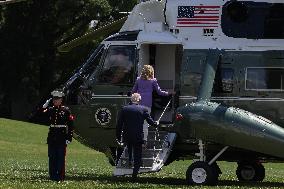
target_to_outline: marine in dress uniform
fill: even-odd
[[[44,110],[43,112],[48,115],[50,124],[49,129],[47,140],[48,147],[49,167],[49,172],[50,180],[56,181],[60,181],[64,180],[65,176],[65,166],[66,146],[72,141],[73,129],[73,122],[74,118],[71,113],[68,107],[62,105],[62,100],[64,93],[60,91],[54,91],[50,94],[53,96],[52,101],[54,106],[47,107],[49,103],[50,99],[43,105]]]
[[[134,165],[132,177],[136,178],[140,167],[142,162],[142,145],[146,143],[143,139],[143,128],[144,120],[146,120],[150,125],[154,126],[158,125],[158,122],[153,121],[148,112],[147,108],[139,104],[141,97],[138,93],[134,93],[131,97],[132,104],[126,106],[122,108],[117,124],[117,131],[116,135],[118,141],[121,141],[121,134],[122,136],[123,142],[127,144],[128,151],[129,157],[129,163],[132,159],[132,152],[133,150],[134,161]]]

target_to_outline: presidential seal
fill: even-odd
[[[106,108],[100,108],[96,111],[95,116],[95,118],[98,124],[102,125],[103,126],[107,125],[110,122],[111,118],[111,112]]]

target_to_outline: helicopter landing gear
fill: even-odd
[[[206,162],[199,161],[192,163],[189,167],[186,173],[186,177],[188,184],[203,185],[214,185],[217,183],[218,179],[218,174],[215,173],[217,173],[213,166],[211,166]]]
[[[187,170],[186,175],[186,179],[188,183],[188,184],[201,185],[216,185],[218,181],[218,178],[221,173],[221,171],[217,163],[216,162],[217,158],[229,147],[227,146],[225,147],[207,163],[205,153],[205,147],[204,149],[205,144],[200,139],[198,144],[199,148],[199,151],[201,152],[194,154],[200,158],[198,159],[193,160],[196,161],[190,165]]]
[[[265,177],[265,169],[263,165],[261,163],[253,161],[241,161],[243,162],[239,162],[238,165],[236,172],[237,177],[239,181],[260,182],[263,181]]]

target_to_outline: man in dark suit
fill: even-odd
[[[134,93],[131,97],[131,104],[126,106],[121,110],[119,118],[117,124],[117,140],[121,142],[121,134],[122,136],[122,142],[126,144],[128,149],[129,159],[130,163],[132,159],[132,151],[134,152],[133,157],[134,155],[134,165],[132,177],[137,179],[137,175],[142,162],[141,157],[142,159],[142,145],[145,145],[146,141],[143,140],[143,124],[145,119],[150,125],[155,126],[159,123],[154,121],[149,114],[147,108],[139,104],[141,97],[139,93]]]

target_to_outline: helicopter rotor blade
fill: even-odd
[[[23,1],[26,1],[24,0],[0,0],[0,5],[4,5],[8,4],[15,3]]]
[[[89,41],[94,39],[95,37],[99,37],[109,35],[114,32],[118,31],[122,26],[125,21],[126,21],[127,17],[127,16],[106,25],[95,30],[87,33],[80,37],[76,38],[72,40],[71,41],[59,46],[58,49],[59,52],[68,52],[72,49]]]

